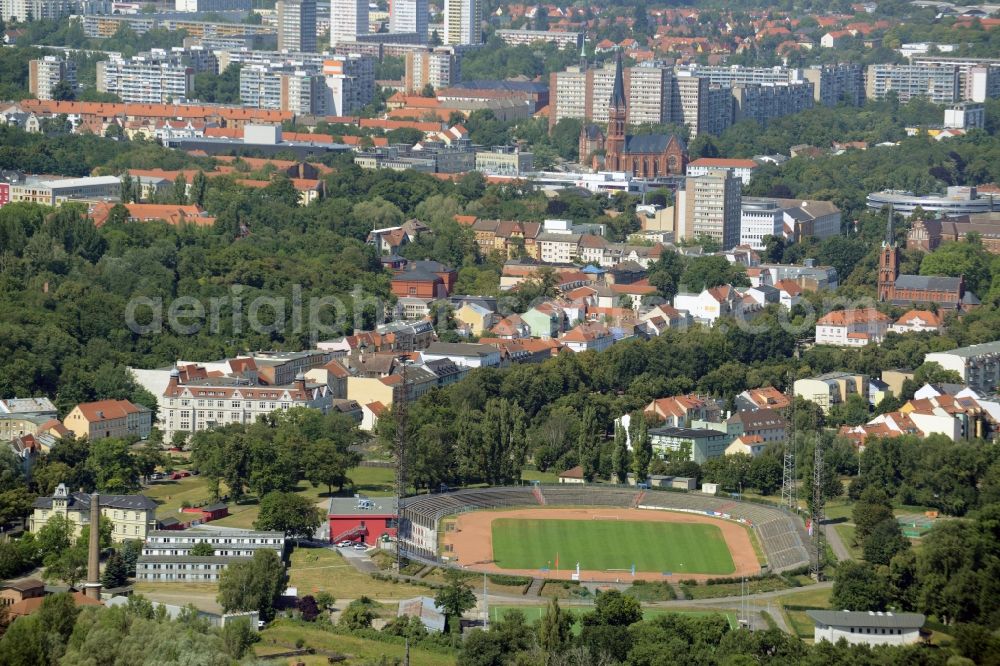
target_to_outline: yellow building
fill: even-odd
[[[112,540],[119,541],[137,539],[144,540],[149,532],[156,529],[157,523],[155,514],[157,506],[155,501],[143,495],[99,495],[100,514],[112,524]],[[64,484],[59,484],[53,496],[37,498],[33,505],[33,512],[29,520],[29,531],[36,534],[54,515],[62,515],[72,524],[74,538],[79,536],[83,526],[89,524],[91,495],[82,492],[70,493]]]
[[[815,377],[796,380],[794,384],[794,395],[813,402],[821,407],[824,413],[829,413],[830,408],[837,404],[845,403],[851,395],[858,395],[868,401],[868,378],[864,375],[839,372],[832,372]]]
[[[470,333],[477,336],[481,336],[493,326],[495,317],[491,311],[475,303],[467,302],[455,312],[454,316],[456,320],[468,328]]]
[[[104,438],[127,438],[133,436],[143,440],[150,435],[152,421],[152,411],[142,406],[137,406],[126,400],[105,400],[96,402],[79,404],[68,414],[64,421],[65,428],[79,438],[86,438],[92,441]]]

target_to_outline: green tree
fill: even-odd
[[[208,181],[203,171],[199,169],[197,173],[193,175],[189,200],[192,203],[199,206],[204,206],[206,193],[208,188]]]
[[[632,415],[631,424],[631,437],[633,452],[633,463],[632,467],[637,483],[644,483],[648,479],[650,466],[653,456],[653,452],[651,440],[648,430],[648,425],[642,412],[637,412]]]
[[[627,484],[627,477],[630,466],[630,461],[627,443],[626,431],[620,422],[616,422],[615,426],[614,445],[612,465],[616,482],[620,484]]]
[[[218,588],[218,602],[226,612],[241,611],[258,611],[262,619],[269,620],[274,617],[274,607],[286,587],[287,576],[284,564],[275,552],[269,549],[262,549],[255,552],[251,561],[231,563],[222,573]]]
[[[210,543],[204,541],[196,544],[190,549],[190,555],[197,557],[211,557],[215,555],[215,547]]]
[[[113,438],[102,438],[91,443],[87,462],[87,466],[94,478],[97,490],[101,492],[123,494],[137,490],[140,486],[137,460],[133,457],[128,444],[125,440]]]
[[[562,610],[556,598],[551,598],[547,610],[539,623],[538,630],[538,644],[547,655],[557,655],[572,642],[572,616]]]
[[[329,494],[333,493],[332,487],[337,486],[340,490],[350,480],[347,475],[348,470],[359,463],[362,456],[350,448],[361,441],[361,434],[355,425],[346,418],[341,419],[343,427],[336,432],[336,437],[316,439],[307,443],[302,454],[302,466],[305,478],[315,487],[326,486]]]
[[[187,194],[187,186],[188,184],[185,176],[183,173],[179,173],[176,177],[172,186],[171,199],[173,203],[181,205],[187,204],[188,199]]]
[[[125,563],[118,551],[113,551],[106,561],[104,570],[102,574],[101,581],[102,586],[106,589],[112,589],[124,586],[127,582],[128,575]]]
[[[910,547],[910,543],[903,534],[898,522],[894,518],[877,523],[872,530],[862,542],[864,560],[877,565],[889,565],[894,556]]]
[[[62,551],[57,555],[46,558],[44,576],[46,580],[65,582],[69,587],[75,587],[77,583],[85,579],[87,574],[88,554],[85,546],[76,545]]]
[[[273,491],[264,496],[260,503],[260,511],[257,519],[254,524],[255,529],[281,531],[288,537],[306,539],[311,538],[322,523],[322,517],[317,507],[307,498],[292,492]]]
[[[230,657],[237,660],[242,659],[252,644],[260,640],[260,635],[256,628],[252,626],[250,619],[246,617],[239,617],[227,621],[221,633],[227,651]]]
[[[73,535],[74,529],[73,524],[60,513],[52,515],[38,531],[36,541],[39,556],[43,559],[59,555],[73,544]]]
[[[364,596],[349,603],[342,613],[339,622],[340,626],[352,631],[355,631],[370,628],[373,621],[378,615],[375,609],[375,602]]]
[[[887,585],[884,579],[871,564],[859,562],[844,561],[838,565],[831,598],[831,606],[838,609],[858,611],[883,611],[887,609],[888,603]]]
[[[884,522],[895,520],[891,503],[887,494],[881,487],[871,486],[864,490],[853,508],[852,515],[855,526],[855,538],[859,545],[863,544],[869,535],[874,531],[876,526]]]
[[[434,599],[435,603],[445,614],[452,631],[458,631],[459,621],[464,613],[475,606],[476,600],[475,596],[467,581],[467,577],[463,572],[448,568],[444,574],[445,582],[443,587],[439,589]]]
[[[597,421],[596,409],[589,405],[584,409],[579,438],[579,447],[578,456],[585,481],[590,482],[597,476],[600,458],[601,444],[601,437]]]

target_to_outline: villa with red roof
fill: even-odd
[[[942,322],[941,317],[933,312],[913,309],[909,311],[896,320],[890,329],[894,332],[901,333],[922,332],[926,331],[937,332],[941,329]]]
[[[869,342],[880,343],[884,338],[892,320],[886,315],[873,308],[864,308],[860,309],[839,310],[828,313],[818,320],[816,326],[816,343],[841,346],[866,346]]]

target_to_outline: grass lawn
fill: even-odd
[[[307,647],[350,655],[349,660],[340,663],[352,665],[380,663],[383,657],[387,658],[386,663],[401,663],[405,655],[404,643],[392,643],[368,640],[358,637],[341,635],[326,631],[319,627],[279,620],[261,632],[261,641],[254,646],[256,653],[260,655],[270,654],[294,648],[297,640],[302,639]],[[450,666],[456,663],[455,655],[442,652],[434,652],[414,647],[410,647],[410,665],[415,666]],[[310,666],[328,663],[327,657],[319,654],[295,658]],[[288,658],[273,662],[277,664],[288,663]]]
[[[506,569],[533,569],[554,568],[557,553],[561,569],[567,569],[579,562],[582,569],[629,571],[634,564],[637,571],[728,575],[736,570],[720,529],[713,525],[699,524],[597,520],[499,519],[492,523],[493,548],[496,565]]]
[[[363,595],[375,599],[404,599],[433,592],[426,587],[404,583],[377,580],[366,574],[358,571],[336,551],[322,548],[306,548],[300,547],[293,551],[290,559],[291,563],[289,585],[298,588],[300,595],[313,594],[324,590],[338,599],[355,599]]]
[[[504,605],[491,605],[489,610],[491,622],[497,621],[511,611],[518,610],[522,612],[530,625],[539,621],[545,614],[547,606],[535,605],[528,606]],[[673,610],[650,608],[643,608],[643,620],[649,620],[662,615],[673,614],[696,616],[702,616],[721,615],[726,617],[731,627],[736,627],[736,613],[728,611],[699,611]],[[592,608],[564,607],[564,611],[569,610],[579,615],[589,612]],[[582,625],[577,621],[573,626],[573,635],[579,635]]]
[[[533,469],[524,469],[521,476],[522,480],[527,482],[536,481],[545,484],[553,484],[558,483],[558,474],[556,471],[552,470],[544,472]]]

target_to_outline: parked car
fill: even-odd
[[[350,540],[342,540],[336,544],[337,547],[344,548],[350,547],[356,544],[355,543],[355,542]]]
[[[353,550],[360,551],[366,551],[368,550],[368,546],[362,542],[361,542],[354,544],[353,549]]]

